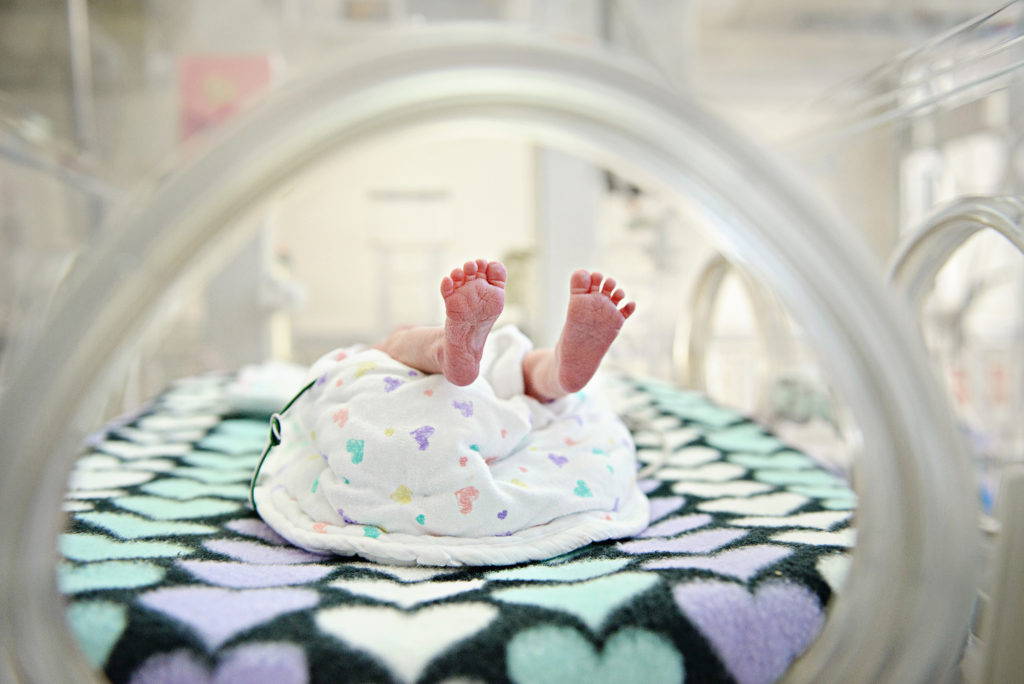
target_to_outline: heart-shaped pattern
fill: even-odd
[[[622,572],[578,583],[519,587],[492,591],[491,596],[496,600],[509,603],[526,604],[569,613],[577,617],[594,632],[598,631],[612,612],[628,603],[638,595],[658,584],[659,578],[654,573]]]
[[[346,591],[350,593],[374,599],[378,601],[395,604],[405,609],[429,602],[447,598],[479,589],[485,585],[484,579],[442,582],[428,582],[409,584],[371,579],[344,579],[331,582],[328,586]]]
[[[826,582],[834,592],[839,592],[844,583],[850,567],[851,559],[847,554],[839,553],[823,555],[817,559],[816,568]]]
[[[753,477],[759,481],[777,485],[803,485],[833,487],[840,486],[845,488],[844,483],[837,477],[821,470],[813,469],[794,470],[790,469],[763,469],[754,471]]]
[[[448,575],[454,572],[452,568],[414,566],[401,566],[362,562],[352,562],[346,564],[348,568],[371,571],[375,576],[385,575],[401,582],[408,583],[426,581]]]
[[[233,520],[225,524],[225,528],[233,531],[245,536],[254,537],[263,541],[276,545],[285,545],[289,543],[258,518],[251,517],[249,518],[241,518]]]
[[[90,664],[97,669],[102,668],[115,644],[119,641],[127,625],[127,605],[106,601],[78,601],[70,604],[66,612],[68,623],[78,643]]]
[[[768,455],[758,454],[736,453],[729,454],[726,458],[730,461],[751,469],[769,469],[773,468],[788,469],[810,468],[814,466],[814,462],[806,456],[795,452],[784,451]]]
[[[258,436],[218,433],[213,433],[199,441],[196,446],[200,448],[232,455],[249,454],[263,451],[268,441],[267,435]]]
[[[669,537],[701,527],[711,522],[712,516],[705,514],[691,514],[693,515],[680,516],[669,518],[650,526],[636,536],[641,538],[654,537]]]
[[[248,482],[252,474],[252,469],[219,469],[200,467],[177,467],[170,473],[175,476],[188,478],[210,484],[217,484],[239,482]]]
[[[215,650],[239,633],[288,613],[313,607],[318,603],[317,591],[294,588],[272,589],[257,589],[238,591],[214,587],[184,586],[157,589],[141,595],[138,600],[141,605],[170,616],[190,627],[199,637],[208,650]]]
[[[710,512],[733,513],[744,515],[783,515],[788,514],[807,503],[809,499],[798,494],[782,492],[747,498],[723,498],[704,502],[698,505],[699,510]]]
[[[526,684],[563,684],[567,682],[587,682],[591,684],[618,684],[622,682],[642,682],[675,683],[684,681],[685,671],[682,657],[668,638],[643,629],[625,627],[608,638],[600,654],[596,653],[590,641],[573,628],[554,625],[543,625],[521,631],[509,642],[506,653],[508,677],[514,682]]]
[[[202,535],[214,533],[218,530],[214,527],[194,523],[171,521],[153,521],[144,519],[134,515],[100,511],[75,514],[76,519],[107,530],[122,539],[133,539],[180,535]]]
[[[648,561],[643,564],[644,569],[663,570],[697,569],[712,571],[722,575],[734,577],[744,582],[748,581],[760,571],[793,554],[790,548],[779,545],[761,544],[726,550],[709,556],[679,556]]]
[[[824,617],[818,599],[809,589],[788,581],[768,581],[760,585],[753,594],[741,585],[715,581],[697,581],[675,586],[673,596],[680,610],[704,634],[727,669],[739,684],[775,682],[796,656],[803,652],[820,630]]]
[[[412,499],[412,492],[406,485],[401,485],[390,494],[390,499],[398,503],[403,505],[411,503]]]
[[[117,541],[104,535],[77,533],[66,533],[60,536],[60,551],[67,558],[77,561],[88,561],[141,558],[178,557],[190,555],[194,552],[190,547],[179,544],[164,542]]]
[[[211,539],[204,541],[203,546],[210,551],[231,557],[236,560],[248,563],[261,564],[298,564],[324,561],[331,557],[312,553],[295,547],[287,546],[269,545],[245,540],[225,539]]]
[[[743,527],[790,527],[811,528],[823,530],[827,530],[850,519],[850,514],[841,512],[809,512],[790,516],[774,517],[751,517],[734,519],[729,521],[729,525]]]
[[[403,681],[416,682],[426,665],[452,645],[482,630],[494,619],[498,612],[495,607],[484,603],[467,602],[429,606],[412,613],[381,606],[349,606],[330,608],[318,611],[314,620],[321,630],[353,647],[367,652],[386,665]]]
[[[219,499],[205,498],[186,500],[172,499],[154,496],[126,496],[113,501],[120,508],[144,515],[152,519],[161,520],[182,520],[211,517],[236,512],[241,508],[239,504]]]
[[[184,460],[195,466],[214,469],[237,470],[241,469],[250,470],[255,468],[259,460],[259,455],[255,454],[228,455],[199,451],[192,451],[184,456]]]
[[[745,480],[719,483],[707,482],[673,482],[672,491],[676,493],[687,494],[704,498],[737,497],[745,497],[768,492],[775,488],[771,485]]]
[[[88,469],[76,469],[71,474],[69,485],[70,490],[92,490],[134,486],[154,479],[154,473],[147,471],[117,470],[111,469],[104,470]]]
[[[136,670],[132,679],[132,684],[170,684],[186,682],[190,684],[238,684],[250,682],[273,682],[277,684],[306,684],[309,680],[309,667],[304,648],[295,644],[270,642],[246,644],[226,651],[219,657],[217,667],[211,671],[202,660],[186,649],[152,655]]]
[[[696,532],[673,538],[654,538],[630,541],[617,544],[617,548],[627,553],[634,554],[663,553],[706,553],[733,542],[748,534],[747,530],[737,530],[725,528],[715,528],[704,531]]]
[[[724,462],[717,462],[691,468],[664,468],[659,471],[658,478],[665,480],[697,481],[704,482],[723,482],[741,477],[745,474],[746,469],[741,466]]]
[[[76,464],[76,468],[84,470],[105,470],[122,468],[129,470],[146,470],[154,472],[165,472],[174,468],[175,461],[162,458],[153,458],[123,461],[115,457],[103,454],[93,454],[79,459]]]
[[[820,546],[831,546],[852,547],[856,540],[856,530],[851,527],[833,532],[829,532],[805,530],[796,530],[778,533],[772,536],[773,540],[782,542],[806,544]]]
[[[493,581],[537,581],[572,582],[589,579],[617,572],[630,563],[629,559],[623,558],[601,558],[597,559],[568,562],[558,565],[532,565],[496,570],[487,573],[486,578]]]
[[[678,496],[671,496],[667,497],[652,497],[649,499],[650,507],[650,521],[654,522],[679,509],[685,502],[684,497]]]
[[[720,454],[717,450],[703,446],[691,446],[669,454],[665,461],[667,465],[684,468],[690,468],[700,466],[716,460],[720,458]]]
[[[732,451],[749,452],[759,454],[766,454],[780,449],[785,445],[774,437],[764,433],[758,425],[751,423],[745,423],[738,426],[707,434],[704,438],[709,445],[724,451]]]
[[[163,478],[143,485],[139,489],[148,494],[180,500],[185,500],[208,496],[241,500],[249,499],[249,486],[242,484],[205,484],[190,479],[172,478]]]
[[[166,456],[181,456],[187,453],[192,447],[187,443],[166,443],[145,445],[119,440],[107,440],[99,444],[96,448],[101,451],[125,459],[145,459]]]
[[[151,563],[140,561],[126,561],[119,560],[90,563],[78,566],[62,563],[58,568],[58,583],[63,593],[77,593],[96,590],[127,589],[153,585],[163,579],[166,572],[164,568]]]
[[[239,563],[235,562],[200,560],[184,560],[175,564],[203,582],[220,586],[241,589],[299,585],[320,581],[334,571],[333,567],[325,565],[261,565],[248,562]]]

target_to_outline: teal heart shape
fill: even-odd
[[[590,684],[617,684],[628,682],[678,684],[686,680],[683,657],[666,637],[646,630],[632,627],[619,630],[606,641],[600,654],[596,653],[590,641],[572,627],[544,625],[521,631],[509,642],[506,653],[507,673],[511,681],[526,684],[564,684],[568,682],[586,682]]]
[[[166,573],[165,569],[155,564],[143,561],[127,561],[120,560],[91,563],[77,566],[62,562],[58,568],[58,584],[62,592],[69,594],[96,590],[119,589],[128,589],[152,585],[161,581]]]
[[[90,561],[136,558],[179,557],[193,554],[193,549],[183,545],[164,542],[119,541],[101,534],[66,533],[60,536],[59,547],[64,557],[77,561]]]
[[[127,624],[127,606],[107,601],[77,601],[68,606],[66,614],[69,625],[80,647],[93,668],[102,669],[112,649],[122,635]]]
[[[244,500],[248,499],[249,493],[249,487],[245,484],[205,484],[190,479],[170,478],[163,478],[142,486],[140,490],[148,494],[182,500],[195,498],[203,496],[214,496],[233,499]]]
[[[227,455],[209,452],[193,451],[183,457],[186,462],[196,466],[220,469],[251,469],[255,468],[260,458],[260,454],[243,454]]]
[[[244,438],[267,440],[270,430],[269,421],[265,421],[246,419],[228,419],[219,423],[214,430],[215,434],[223,433]]]
[[[238,482],[248,482],[252,474],[252,469],[219,469],[200,467],[179,467],[170,472],[171,475],[189,478],[207,483],[218,484]]]
[[[727,456],[728,460],[739,465],[752,469],[789,469],[810,468],[815,466],[813,460],[802,454],[790,451],[785,451],[767,455],[734,453]]]
[[[205,437],[196,444],[200,448],[232,455],[248,454],[262,451],[268,442],[269,429],[260,437],[218,433],[214,433]]]
[[[75,519],[107,530],[122,539],[133,539],[166,536],[185,535],[200,535],[211,534],[217,531],[217,527],[186,522],[156,521],[147,520],[134,515],[128,514],[108,512],[87,512],[75,514]]]
[[[569,613],[576,616],[593,631],[597,632],[610,614],[659,582],[659,577],[652,573],[626,572],[572,584],[528,586],[492,591],[492,597],[502,602],[531,605]]]
[[[222,500],[207,498],[202,498],[187,500],[171,499],[155,496],[127,496],[113,499],[113,503],[120,508],[144,515],[150,518],[160,520],[178,520],[211,517],[235,512],[241,508],[239,504]]]
[[[854,497],[853,493],[848,487],[842,486],[803,486],[802,485],[787,487],[790,491],[810,497],[822,499],[850,499]]]
[[[577,480],[576,486],[574,490],[574,494],[579,497],[586,498],[592,497],[593,495],[591,491],[588,487],[584,480]]]
[[[785,445],[777,439],[764,433],[758,425],[750,423],[746,423],[741,425],[707,434],[705,439],[708,444],[723,451],[735,451],[750,452],[760,454],[765,454],[781,449]]]

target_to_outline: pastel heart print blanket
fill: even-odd
[[[309,384],[273,422],[274,435],[253,478],[252,505],[270,526],[292,543],[312,551],[354,555],[381,562],[443,566],[512,564],[556,556],[595,541],[632,536],[649,524],[649,504],[637,485],[635,450],[629,431],[592,388],[545,405],[523,394],[522,358],[533,346],[514,326],[492,332],[485,347],[479,378],[469,386],[457,387],[440,375],[425,375],[398,362],[380,350],[355,347],[331,351],[312,366]]]

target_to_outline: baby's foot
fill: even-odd
[[[619,310],[618,305],[625,296],[623,290],[615,288],[616,284],[613,278],[605,278],[599,273],[591,274],[584,270],[578,270],[572,274],[570,282],[571,293],[566,322],[556,348],[556,358],[558,365],[558,381],[564,391],[572,393],[583,388],[595,373],[603,357],[614,340],[624,322],[635,310],[636,303],[631,301]]]
[[[479,373],[479,362],[487,336],[493,324],[503,310],[506,269],[500,262],[478,259],[453,270],[450,277],[443,277],[441,284],[441,292],[446,308],[445,337],[440,359],[443,374],[453,384],[463,386],[472,383]]]

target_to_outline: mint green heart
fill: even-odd
[[[144,515],[153,519],[164,520],[177,520],[199,518],[221,515],[234,512],[240,509],[239,504],[222,500],[206,498],[187,500],[170,499],[156,496],[127,496],[114,499],[113,503],[120,508]]]
[[[727,459],[732,462],[753,469],[791,469],[810,468],[815,466],[813,460],[802,454],[790,451],[785,451],[767,455],[736,453],[728,454]]]
[[[576,486],[573,493],[577,496],[585,498],[592,497],[593,495],[591,491],[583,480],[577,480]]]
[[[723,451],[739,451],[766,454],[785,446],[777,439],[763,433],[760,427],[755,424],[748,423],[708,434],[705,438],[708,444]]]
[[[658,576],[652,573],[626,572],[572,584],[519,587],[493,591],[492,597],[503,602],[532,605],[571,613],[577,617],[593,631],[598,631],[607,618],[613,611],[626,604],[635,596],[651,588],[659,582]]]
[[[219,423],[214,430],[215,435],[221,433],[245,438],[253,440],[266,440],[270,432],[269,421],[254,420],[248,419],[228,419]]]
[[[216,527],[185,522],[151,521],[129,514],[106,512],[86,512],[75,514],[76,519],[107,530],[122,539],[134,539],[164,536],[212,534],[217,531]]]
[[[623,682],[633,682],[677,684],[685,681],[684,659],[667,637],[642,629],[629,627],[618,631],[607,640],[601,653],[597,654],[589,641],[575,629],[563,626],[545,625],[524,630],[517,634],[507,645],[507,674],[512,681],[527,684],[563,684],[567,682],[587,682],[591,684],[619,684]]]
[[[417,523],[421,525],[425,524],[426,519],[424,514],[418,514],[415,519]]]
[[[184,545],[162,542],[123,542],[112,539],[104,535],[77,533],[66,533],[61,535],[59,544],[61,553],[67,558],[78,561],[88,561],[137,558],[180,557],[193,553],[192,549]]]
[[[214,433],[205,437],[197,443],[198,447],[231,455],[236,455],[263,451],[268,441],[269,430],[261,437],[234,435],[235,434]]]
[[[630,558],[613,558],[611,559],[598,559],[570,562],[555,566],[541,565],[529,565],[524,567],[499,570],[487,573],[486,579],[500,581],[546,581],[569,582],[590,579],[615,572],[629,564]]]
[[[188,479],[170,478],[164,478],[147,484],[139,488],[145,493],[182,500],[205,496],[214,496],[225,498],[243,500],[248,499],[249,489],[246,484],[205,484]]]
[[[758,470],[753,473],[753,477],[759,481],[771,484],[781,485],[839,486],[842,481],[838,478],[826,472],[814,469],[798,470],[781,469],[779,470]]]
[[[189,478],[207,483],[215,484],[241,482],[248,482],[252,474],[252,469],[218,469],[199,467],[179,467],[168,473],[171,475]]]
[[[184,460],[193,465],[208,468],[237,470],[235,469],[251,469],[255,468],[260,458],[259,454],[242,454],[228,455],[197,451],[192,451],[184,456]]]
[[[787,488],[790,491],[810,497],[822,499],[849,499],[854,496],[852,491],[848,488],[844,486],[792,486]]]
[[[112,649],[122,635],[127,624],[127,606],[107,601],[78,601],[68,606],[66,612],[68,623],[81,649],[92,666],[96,669],[102,669]]]
[[[58,583],[61,591],[68,594],[94,590],[117,589],[126,589],[152,585],[162,580],[166,572],[163,567],[144,561],[130,561],[118,560],[90,563],[76,567],[68,563],[61,563],[58,568]]]
[[[664,410],[684,419],[713,427],[723,427],[742,419],[741,415],[733,411],[715,406],[704,404],[696,404],[688,402],[680,402],[672,400],[659,400],[659,406]]]

